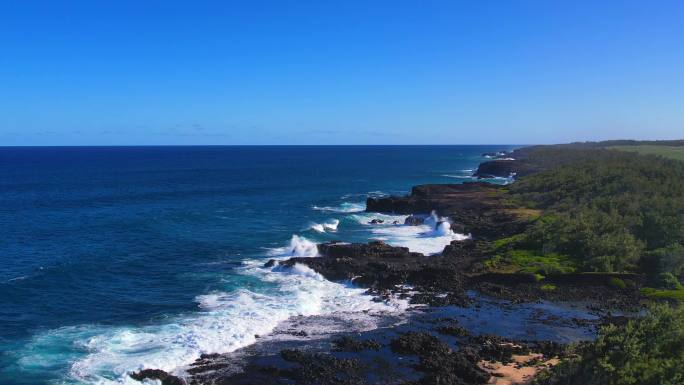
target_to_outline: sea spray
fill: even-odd
[[[340,315],[347,314],[353,320],[358,312],[369,312],[378,314],[402,312],[409,304],[403,300],[377,302],[361,288],[329,281],[307,266],[298,263],[291,267],[276,266],[269,268],[263,267],[263,260],[244,260],[240,273],[277,286],[278,291],[258,292],[242,288],[231,292],[214,292],[195,297],[201,311],[172,319],[165,323],[141,327],[119,328],[94,327],[80,339],[76,335],[76,344],[83,347],[88,354],[74,362],[70,370],[71,382],[109,384],[122,384],[130,382],[127,373],[147,368],[157,368],[183,376],[183,368],[203,354],[230,352],[256,342],[256,335],[268,335],[280,323],[293,316],[307,316],[333,314]],[[316,244],[294,234],[287,247],[276,249],[281,260],[291,256],[312,257],[317,255]],[[365,328],[373,328],[373,324],[366,319]]]
[[[333,219],[323,223],[323,226],[326,230],[331,231],[337,231],[340,221],[337,219]]]
[[[316,223],[314,222],[310,223],[308,229],[315,231],[319,233],[324,233],[327,231],[336,232],[340,222],[338,219],[332,219],[330,220],[325,222],[321,224],[322,223]]]
[[[319,211],[335,212],[340,213],[348,213],[363,212],[366,208],[365,203],[359,203],[345,202],[337,206],[315,206],[317,205],[312,206],[312,209]]]
[[[419,252],[428,255],[436,254],[442,252],[445,246],[449,244],[453,241],[458,241],[468,239],[468,235],[457,233],[451,229],[449,218],[443,218],[438,216],[434,212],[426,217],[422,225],[403,225],[407,215],[394,215],[370,213],[366,214],[356,214],[351,217],[361,224],[367,225],[372,234],[375,239],[382,240],[392,245],[407,247],[412,251]],[[370,223],[374,219],[382,219],[382,223]]]
[[[317,245],[313,242],[303,237],[300,237],[294,234],[291,239],[289,248],[291,256],[302,257],[317,257],[318,253]]]

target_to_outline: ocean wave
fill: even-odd
[[[288,245],[281,247],[269,249],[268,256],[285,258],[294,257],[314,257],[318,256],[318,251],[316,243],[306,238],[297,235],[293,235]]]
[[[94,325],[61,328],[36,336],[21,354],[20,364],[27,366],[43,365],[47,366],[65,362],[72,362],[66,384],[140,384],[129,377],[130,372],[148,368],[157,368],[182,376],[186,367],[202,354],[230,352],[256,342],[257,336],[267,336],[280,324],[295,316],[334,315],[354,319],[361,313],[386,314],[399,314],[409,306],[406,300],[376,301],[362,289],[348,284],[331,282],[307,266],[298,263],[290,268],[279,266],[265,268],[261,259],[243,261],[238,273],[274,284],[279,289],[266,292],[257,292],[244,288],[230,292],[213,292],[195,297],[199,311],[175,317],[162,323],[137,327],[110,327]],[[282,259],[292,256],[315,256],[317,252],[313,242],[294,235],[287,246],[280,249]],[[364,314],[361,327],[374,329],[373,320]],[[67,352],[51,349],[55,346],[70,346],[74,349]]]
[[[384,241],[391,245],[397,246],[408,247],[410,251],[418,252],[428,255],[438,254],[443,251],[444,247],[454,241],[460,241],[470,238],[470,235],[457,233],[452,230],[450,222],[448,218],[440,218],[434,212],[426,218],[424,224],[416,226],[403,224],[407,216],[405,215],[394,215],[370,213],[362,215],[358,214],[352,217],[360,223],[368,225],[373,238]],[[374,219],[380,219],[384,222],[377,224],[369,224]]]
[[[471,179],[476,178],[471,175],[458,175],[442,174],[441,176],[450,178],[467,179]]]
[[[366,207],[365,203],[359,203],[345,202],[337,206],[315,206],[317,205],[312,206],[312,209],[320,211],[334,212],[341,213],[348,213],[361,212],[365,211]]]
[[[498,184],[507,185],[514,182],[516,174],[515,173],[511,173],[508,177],[499,177],[499,176],[487,178],[481,178],[481,179],[492,182]]]
[[[378,190],[375,191],[370,191],[366,193],[351,193],[342,195],[340,198],[344,200],[350,199],[354,199],[372,197],[384,197],[392,195],[394,193],[402,193],[398,191],[391,192],[387,192]]]
[[[154,368],[183,376],[188,365],[205,353],[227,353],[255,343],[258,336],[268,336],[279,326],[291,321],[292,317],[333,315],[358,321],[362,328],[373,329],[376,325],[370,314],[399,314],[409,307],[407,300],[376,301],[363,289],[347,284],[328,281],[320,274],[305,265],[264,267],[264,259],[243,260],[236,272],[270,284],[260,290],[246,288],[230,291],[216,291],[195,297],[198,310],[142,326],[118,326],[86,325],[62,328],[39,334],[18,353],[21,357],[19,363],[26,367],[41,365],[48,367],[71,363],[65,384],[140,384],[130,378],[129,373],[143,369]],[[371,237],[426,254],[438,253],[453,240],[465,239],[467,236],[453,232],[448,219],[430,215],[422,226],[402,225],[407,216],[366,213],[359,213],[366,208],[361,204],[346,203],[338,207],[317,208],[324,211],[339,210],[352,214],[346,217],[363,225]],[[286,245],[269,250],[268,256],[280,260],[292,257],[317,257],[319,251],[314,241],[294,234]],[[336,219],[320,224],[324,231],[336,231],[340,222]],[[383,223],[375,225],[368,224],[373,219],[381,219]]]
[[[331,231],[333,232],[337,231],[340,221],[337,219],[332,219],[322,223],[311,223],[308,228],[309,229],[320,233],[324,233],[327,231]]]

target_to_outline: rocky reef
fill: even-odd
[[[381,241],[371,242],[367,244],[327,243],[318,245],[320,257],[314,258],[291,258],[277,263],[284,267],[290,267],[296,264],[305,264],[328,279],[336,281],[352,280],[354,284],[364,287],[380,298],[395,294],[405,294],[409,289],[413,293],[413,301],[435,305],[458,304],[462,305],[469,302],[463,287],[464,279],[458,266],[467,264],[469,260],[475,259],[480,251],[475,241],[468,240],[461,242],[454,241],[447,254],[427,257],[419,253],[409,252],[408,248],[391,246]]]

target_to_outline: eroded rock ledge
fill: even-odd
[[[454,222],[452,230],[463,233],[470,233],[484,239],[504,237],[522,232],[531,219],[538,215],[538,211],[521,208],[511,203],[505,195],[506,187],[487,183],[476,182],[460,184],[431,184],[414,186],[409,196],[398,197],[394,196],[377,198],[368,198],[366,203],[368,212],[380,212],[402,214],[418,214],[429,213],[434,210],[441,216],[449,217]]]
[[[355,284],[369,289],[371,293],[381,297],[408,291],[405,285],[411,285],[411,292],[419,292],[412,298],[417,302],[435,305],[458,304],[462,305],[469,302],[463,287],[464,280],[458,266],[478,258],[481,249],[475,241],[468,240],[460,242],[453,241],[447,248],[449,252],[427,257],[421,253],[409,252],[408,248],[391,246],[381,241],[370,242],[366,244],[326,243],[318,245],[320,257],[314,258],[297,257],[279,262],[273,261],[266,264],[278,264],[286,268],[299,264],[305,264],[328,279],[335,281],[352,280]]]

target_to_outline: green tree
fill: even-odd
[[[578,357],[567,360],[545,373],[540,374],[535,382],[540,385],[569,385],[573,384],[594,385],[679,385],[684,384],[684,308],[672,308],[666,305],[659,305],[651,308],[648,314],[621,327],[610,325],[602,328],[596,341],[577,348]]]

